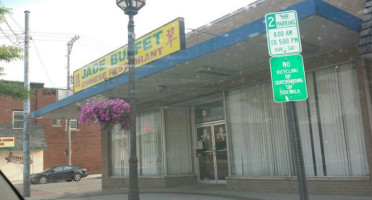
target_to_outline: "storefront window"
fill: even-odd
[[[191,125],[190,110],[185,107],[173,107],[169,106],[165,109],[166,145],[167,165],[168,175],[188,174],[192,173],[192,166],[191,143]]]
[[[112,176],[116,176],[125,177],[129,176],[129,161],[128,163],[129,157],[129,132],[127,132],[123,130],[121,130],[119,125],[115,125],[112,130],[111,133],[111,148],[112,170]]]
[[[288,176],[290,172],[289,167],[290,160],[289,151],[289,143],[286,130],[282,104],[274,103],[272,95],[271,84],[265,83],[254,86],[237,89],[228,93],[227,100],[231,131],[231,163],[233,175],[248,176]]]
[[[161,118],[160,109],[156,109],[148,111],[142,112],[137,116],[137,146],[138,168],[138,172],[139,176],[162,175],[161,165],[162,161],[161,145]],[[128,132],[119,129],[119,126],[115,126],[112,131],[112,148],[111,152],[112,158],[112,176],[129,176],[129,165],[128,161],[129,157],[129,139]]]
[[[343,66],[337,66],[319,70],[307,74],[307,85],[309,93],[309,100],[296,103],[304,157],[305,165],[305,169],[308,176],[363,176],[368,175],[368,167],[366,155],[360,103],[355,73],[351,63]]]
[[[150,175],[162,175],[161,165],[162,163],[161,125],[161,116],[160,109],[155,109],[140,113],[137,117],[137,144],[138,166],[138,173],[143,176]]]
[[[196,118],[196,124],[204,123],[209,122],[221,120],[224,120],[223,107],[222,101],[215,101],[217,102],[213,102],[200,105],[196,106],[195,111],[195,116],[196,114],[195,120]]]
[[[355,71],[351,65],[343,65],[319,70],[307,73],[308,100],[296,103],[301,138],[302,142],[305,166],[306,176],[364,176],[369,174],[365,147],[361,113]],[[257,85],[234,90],[229,93],[227,98],[231,132],[231,151],[232,171],[233,175],[254,176],[287,176],[295,173],[291,166],[293,162],[290,153],[289,142],[286,125],[285,105],[272,102],[271,84],[267,83]]]

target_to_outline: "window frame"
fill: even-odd
[[[79,128],[78,121],[77,119],[72,119],[68,120],[70,121],[69,125],[70,123],[70,129],[74,129],[75,130]],[[72,126],[72,122],[73,122],[77,125],[74,127]]]
[[[62,125],[62,120],[60,119],[53,119],[52,126],[57,127],[63,126]],[[58,122],[59,120],[59,124]]]
[[[23,126],[24,122],[24,111],[13,111],[12,122],[13,129],[24,129],[24,124]],[[18,113],[22,113],[22,120],[15,120],[15,114]],[[16,121],[18,122],[22,121],[22,126],[21,128],[17,127],[15,127],[15,123]]]

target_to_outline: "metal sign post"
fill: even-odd
[[[270,56],[275,56],[270,59],[270,65],[274,100],[278,103],[284,102],[288,102],[286,107],[288,128],[294,158],[300,198],[302,200],[308,200],[308,194],[303,155],[296,108],[294,101],[306,100],[308,98],[306,84],[303,61],[302,56],[298,54],[302,51],[296,11],[283,11],[285,12],[270,13],[265,16],[267,40],[268,42],[268,48]]]
[[[299,132],[299,128],[296,107],[295,102],[289,102],[286,107],[288,122],[288,127],[292,149],[293,154],[295,163],[295,169],[297,177],[300,200],[308,200],[308,193],[306,179],[306,174],[304,165],[304,161],[302,149],[301,140]]]

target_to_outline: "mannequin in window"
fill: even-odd
[[[204,128],[203,131],[202,140],[203,144],[203,148],[207,151],[211,151],[212,149],[212,142],[210,133],[207,128]]]
[[[221,126],[220,126],[217,133],[215,134],[216,146],[216,150],[222,150],[226,149],[226,134],[223,127]]]

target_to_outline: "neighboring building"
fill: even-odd
[[[358,54],[359,37],[365,1],[337,0],[261,0],[217,20],[186,35],[186,49],[136,69],[137,125],[137,147],[140,187],[167,187],[184,184],[207,183],[225,183],[230,189],[260,192],[273,192],[294,193],[298,191],[293,159],[288,133],[288,120],[286,110],[288,103],[274,103],[270,78],[270,68],[265,26],[264,14],[286,10],[296,10],[299,20],[308,94],[308,100],[296,102],[297,112],[309,192],[323,194],[372,195],[372,146],[371,119],[372,115],[371,92],[372,69],[369,60]],[[128,135],[115,127],[110,131],[103,131],[102,136],[102,185],[104,189],[128,186]],[[87,99],[98,95],[110,98],[128,98],[128,75],[123,74],[33,112],[34,118],[57,118],[68,114],[71,119],[79,115],[79,108]],[[372,19],[369,15],[364,18]]]
[[[9,97],[0,97],[0,138],[9,138],[14,139],[14,147],[6,147],[0,148],[0,168],[4,174],[8,177],[9,180],[23,180],[23,121],[23,101],[16,101]],[[30,133],[30,140],[29,144],[30,148],[30,173],[37,173],[43,171],[44,159],[44,151],[48,148],[46,142],[44,135],[44,130],[42,125],[33,123],[37,120],[31,120]],[[37,91],[43,88],[43,84],[37,83],[30,84],[31,88],[35,90],[35,95]],[[38,108],[34,100],[30,105],[33,111]],[[50,101],[46,103],[51,103],[55,101]],[[46,105],[44,103],[40,106]]]
[[[30,173],[37,173],[56,165],[63,165],[67,164],[66,149],[67,138],[65,120],[58,119],[56,120],[32,120],[30,122],[30,156],[31,160]],[[0,138],[5,137],[14,137],[15,140],[14,147],[0,148],[0,168],[7,176],[11,180],[23,180],[23,102],[14,100],[9,97],[0,97]],[[89,173],[101,173],[100,142],[100,135],[98,126],[86,126],[88,125],[79,126],[76,120],[72,120],[71,126],[72,138],[72,165],[87,168]],[[43,83],[31,83],[31,88],[34,92],[34,96],[30,101],[30,106],[31,112],[41,108],[56,101],[56,89],[44,88]]]

